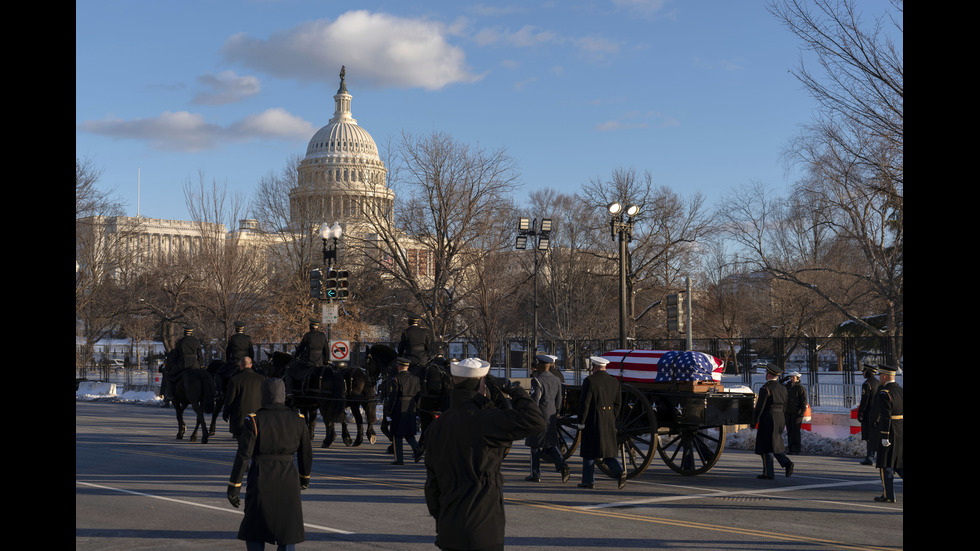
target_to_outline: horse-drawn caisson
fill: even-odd
[[[606,371],[621,381],[621,408],[616,423],[623,465],[626,469],[628,478],[636,477],[648,467],[657,452],[670,469],[684,475],[697,475],[708,471],[715,465],[723,452],[727,432],[735,425],[751,425],[755,395],[749,391],[727,391],[720,384],[722,361],[707,354],[691,351],[615,350],[602,355],[609,360]],[[571,457],[581,441],[577,418],[581,389],[579,385],[565,385],[564,405],[559,415],[560,446],[565,457]],[[597,459],[596,464],[609,475],[607,467]]]

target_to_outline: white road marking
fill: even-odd
[[[77,480],[76,483],[81,485],[135,495],[167,501],[230,513],[244,515],[243,511],[236,509],[231,509],[171,498],[149,494],[142,492],[83,482]],[[317,530],[347,535],[352,535],[355,533],[347,531],[306,523],[303,525],[309,529]]]

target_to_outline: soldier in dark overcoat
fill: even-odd
[[[420,318],[415,315],[408,315],[408,321],[409,325],[402,333],[397,350],[399,356],[410,359],[413,367],[423,365],[429,361],[431,348],[429,332],[419,326]]]
[[[774,479],[774,465],[774,457],[784,469],[787,477],[792,475],[794,468],[794,463],[786,456],[782,433],[785,425],[785,409],[787,398],[786,388],[780,383],[778,379],[783,370],[778,366],[770,364],[766,366],[766,383],[760,388],[753,414],[753,426],[757,428],[755,448],[755,453],[762,456],[763,464],[763,473],[757,476],[761,479]]]
[[[626,471],[617,458],[619,451],[616,422],[621,405],[621,383],[605,371],[609,360],[601,357],[590,357],[592,374],[583,381],[578,415],[579,427],[582,433],[580,454],[583,459],[582,481],[577,487],[594,488],[595,459],[602,459],[618,480],[618,485],[621,490],[626,484]]]
[[[903,479],[903,447],[904,425],[903,414],[904,410],[903,389],[896,381],[897,368],[883,364],[879,369],[880,386],[875,401],[875,417],[877,421],[877,429],[880,436],[880,445],[876,464],[881,476],[883,492],[875,501],[893,503],[895,499],[893,485],[896,472]]]
[[[861,396],[857,412],[857,419],[861,424],[861,439],[866,441],[866,455],[861,465],[874,465],[876,455],[880,442],[880,437],[877,432],[876,421],[873,417],[874,399],[877,395],[880,384],[877,367],[869,364],[865,364],[863,372],[865,380],[861,388]]]
[[[229,423],[229,430],[237,441],[247,415],[260,409],[262,405],[262,383],[266,378],[254,370],[252,364],[252,358],[245,356],[240,361],[237,373],[232,376],[228,384],[222,416],[225,421]]]
[[[390,384],[384,408],[393,440],[395,460],[391,464],[398,465],[404,464],[403,457],[403,442],[407,440],[412,450],[414,459],[417,463],[421,457],[419,447],[415,437],[417,433],[417,409],[421,386],[420,380],[409,371],[411,360],[404,357],[398,357],[396,361],[397,365],[397,372]]]
[[[319,321],[310,319],[308,332],[304,334],[302,339],[295,351],[294,356],[313,366],[320,366],[325,364],[329,358],[329,341],[327,335],[319,329],[320,325]]]
[[[785,424],[787,432],[787,454],[799,454],[802,450],[802,425],[808,403],[807,389],[802,385],[800,372],[794,371],[788,375],[788,379],[785,384],[787,392],[787,400],[785,414]]]
[[[485,377],[490,364],[477,358],[468,358],[450,365],[454,383],[450,407],[430,425],[425,434],[426,446],[426,479],[424,491],[428,511],[436,521],[436,545],[442,550],[487,549],[503,549],[505,522],[501,466],[505,454],[515,440],[545,430],[545,420],[540,410],[524,389],[517,385],[507,388],[512,408],[497,408],[487,396]]]
[[[309,486],[312,461],[312,450],[309,431],[303,416],[285,406],[285,388],[282,379],[270,378],[263,381],[262,394],[263,407],[246,417],[229,481],[227,495],[229,501],[235,508],[239,507],[241,485],[246,469],[248,470],[244,517],[239,528],[238,537],[252,545],[263,542],[286,546],[305,541],[301,496],[301,491]]]
[[[289,363],[286,368],[283,377],[287,395],[292,396],[299,388],[310,368],[323,365],[329,360],[329,341],[327,335],[319,329],[320,322],[312,318],[309,322],[309,329],[303,336],[294,353],[295,360]]]
[[[541,410],[547,422],[547,427],[545,431],[531,436],[526,439],[525,444],[531,448],[531,464],[530,475],[524,480],[536,482],[540,482],[540,470],[541,456],[546,455],[552,459],[557,472],[561,473],[562,483],[567,482],[570,476],[570,469],[558,448],[558,430],[557,415],[561,407],[562,397],[561,381],[551,371],[557,357],[543,354],[536,356],[535,370],[532,376],[530,396],[536,403]]]
[[[254,347],[251,337],[244,332],[245,326],[244,322],[235,321],[235,331],[229,338],[226,346],[225,357],[226,361],[238,366],[244,357],[248,357],[254,359]]]
[[[203,347],[200,340],[194,335],[195,327],[186,324],[183,328],[183,336],[176,342],[174,347],[170,352],[166,366],[166,385],[165,400],[171,400],[183,373],[186,369],[199,368],[204,366]]]

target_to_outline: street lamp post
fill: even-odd
[[[324,274],[327,281],[336,280],[336,276],[331,273],[338,256],[338,244],[343,232],[342,228],[337,221],[330,225],[325,221],[320,227],[319,232],[323,246],[323,262],[325,269]],[[329,340],[330,332],[331,323],[337,318],[339,308],[333,303],[331,293],[337,293],[336,285],[332,288],[326,289],[326,298],[321,309],[321,319],[326,327],[326,334]]]
[[[626,264],[627,254],[627,243],[632,240],[632,234],[635,217],[639,209],[634,203],[625,209],[619,202],[613,202],[608,206],[608,210],[611,215],[610,226],[613,239],[618,237],[619,245],[619,313],[620,317],[619,338],[621,349],[627,349],[627,268]]]
[[[544,251],[548,249],[550,244],[550,234],[552,230],[552,220],[548,218],[542,218],[540,228],[537,227],[537,220],[532,221],[528,218],[521,217],[519,220],[518,233],[516,238],[515,249],[524,250],[530,242],[534,250],[534,272],[533,305],[532,339],[531,348],[533,354],[537,355],[538,298],[538,251]]]

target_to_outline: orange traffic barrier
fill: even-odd
[[[809,404],[807,404],[805,410],[803,420],[801,427],[801,430],[812,431],[812,412],[811,408]]]
[[[857,419],[858,406],[856,406],[850,410],[850,434],[859,434],[861,431],[861,423]]]

